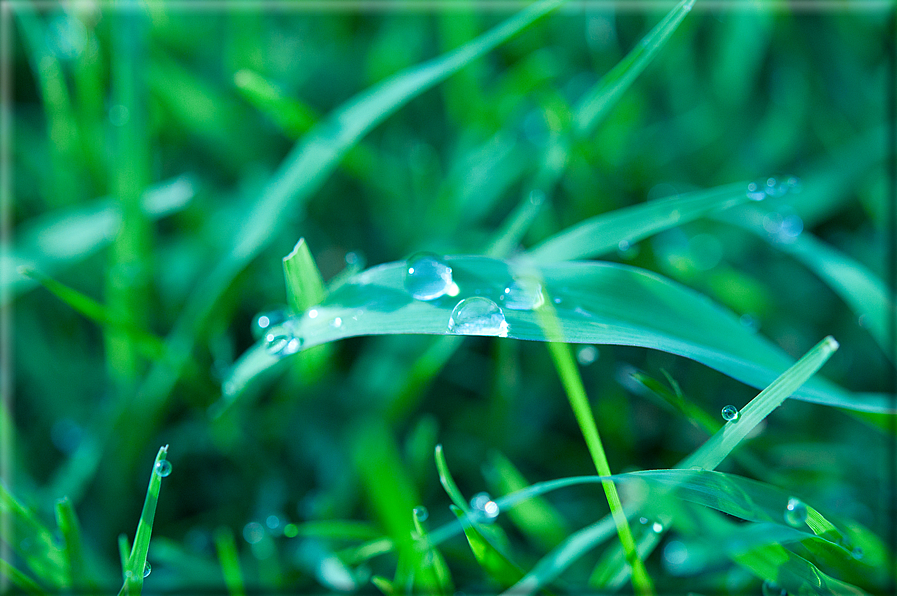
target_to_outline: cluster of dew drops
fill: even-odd
[[[459,300],[454,307],[447,323],[447,331],[452,334],[507,337],[509,327],[502,307],[491,299],[484,296],[472,296]],[[451,267],[434,254],[421,253],[408,260],[405,271],[404,286],[407,292],[416,300],[431,301],[445,296],[454,297],[458,295],[459,289],[453,279]],[[512,310],[533,310],[545,303],[541,284],[535,279],[522,277],[511,280],[504,288],[498,299],[504,308]]]
[[[803,220],[786,205],[782,205],[766,214],[763,219],[762,224],[765,231],[775,242],[785,244],[793,242],[801,233],[804,227]],[[802,189],[802,181],[793,175],[781,178],[773,177],[749,183],[746,192],[747,198],[758,201],[768,198],[776,199],[786,195],[799,193]]]

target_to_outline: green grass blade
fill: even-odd
[[[722,210],[749,201],[746,195],[747,183],[737,183],[689,193],[620,209],[588,219],[543,241],[529,251],[528,255],[535,263],[540,264],[588,258],[615,251],[623,241],[633,244],[653,234],[691,221],[717,210]]]
[[[584,386],[569,345],[556,342],[549,342],[548,347],[553,361],[599,475],[609,477],[611,473],[604,449]],[[634,590],[640,594],[654,594],[653,584],[636,549],[635,543],[615,485],[610,480],[603,485],[609,507],[628,563],[632,568],[632,577]],[[545,324],[555,326],[557,320],[554,311],[547,311]]]
[[[324,284],[322,277],[304,239],[299,240],[290,254],[283,258],[283,266],[289,304],[295,312],[301,313],[310,307],[322,301],[325,295]]]
[[[72,502],[67,497],[56,501],[55,508],[57,523],[62,535],[70,578],[68,586],[83,589],[95,589],[96,585],[87,563],[86,554],[82,540],[80,525]]]
[[[309,130],[318,121],[318,116],[313,109],[301,102],[285,96],[277,86],[255,71],[245,69],[237,72],[234,76],[234,84],[254,106],[267,115],[291,138],[297,138]]]
[[[246,593],[242,576],[236,542],[233,532],[230,528],[223,526],[216,529],[214,533],[214,542],[225,584],[230,596],[245,596]]]
[[[458,488],[448,468],[444,453],[443,446],[440,444],[435,447],[435,459],[440,482],[453,504],[466,513],[470,512],[469,505]]]
[[[32,579],[14,567],[4,559],[0,559],[0,578],[7,578],[12,584],[12,585],[23,593],[38,596],[44,596],[48,594],[43,588]]]
[[[136,326],[132,319],[119,316],[114,314],[104,305],[84,294],[38,271],[20,267],[18,272],[23,276],[33,279],[74,310],[104,327],[111,327],[131,335],[135,338],[135,345],[144,357],[154,359],[163,357],[165,351],[163,341],[156,336]]]
[[[508,511],[508,516],[522,532],[542,548],[551,549],[558,545],[569,533],[566,522],[559,512],[549,503],[540,497],[534,497],[520,503]],[[508,494],[522,489],[530,485],[524,477],[504,455],[494,451],[489,458],[490,470],[486,480],[490,481],[495,494]]]
[[[7,520],[0,528],[5,534],[0,537],[25,563],[33,571],[34,575],[54,588],[63,587],[67,578],[67,560],[65,554],[55,543],[52,534],[33,510],[21,503],[10,493],[4,483],[0,483],[0,514]]]
[[[768,387],[759,394],[741,411],[736,419],[730,421],[699,449],[680,463],[677,467],[684,468],[697,468],[712,470],[763,420],[778,407],[814,374],[838,348],[838,343],[829,335],[819,343]]]
[[[421,562],[414,577],[415,590],[426,593],[443,594],[451,594],[455,592],[449,568],[442,554],[430,541],[429,532],[425,517],[416,507],[412,514],[415,532],[415,539],[421,552]]]
[[[641,346],[688,357],[755,387],[763,389],[794,362],[784,352],[762,336],[751,332],[731,313],[696,292],[650,272],[628,266],[596,262],[566,262],[540,268],[534,273],[543,280],[543,290],[561,302],[556,305],[558,323],[555,335],[548,338],[535,311],[503,308],[508,337],[527,340]],[[460,299],[477,295],[502,305],[505,287],[515,279],[516,264],[483,257],[445,257],[445,261],[452,269],[453,280],[459,287],[459,295],[428,301],[414,300],[404,287],[405,263],[389,263],[365,271],[330,294],[317,308],[317,318],[303,317],[289,323],[291,330],[302,338],[305,348],[347,337],[384,334],[422,334],[447,335],[452,310]],[[813,379],[795,393],[795,398],[826,405],[871,412],[889,412],[893,409],[886,396],[850,393],[821,379]],[[281,360],[260,345],[248,350],[234,367],[229,378],[249,382],[252,373],[272,367]],[[331,324],[338,316],[344,324],[337,328]]]
[[[37,286],[34,281],[13,274],[20,267],[26,267],[40,270],[50,274],[87,257],[107,245],[118,233],[122,224],[121,206],[108,199],[102,199],[75,207],[62,208],[26,221],[16,229],[16,247],[10,254],[4,254],[0,270],[4,301]],[[195,185],[190,177],[182,176],[149,188],[143,196],[141,205],[148,218],[155,220],[183,209],[195,195]]]
[[[512,586],[522,578],[524,574],[521,568],[510,559],[496,544],[507,540],[504,534],[499,534],[496,528],[471,522],[469,513],[454,505],[450,508],[462,525],[471,550],[480,567],[494,580],[501,586],[505,588]],[[487,539],[486,534],[492,534]]]
[[[608,73],[597,84],[577,105],[575,114],[576,132],[583,137],[589,135],[600,122],[668,40],[694,5],[694,0],[683,0],[650,32],[645,36],[633,50]]]
[[[158,498],[163,477],[168,475],[167,471],[163,472],[167,462],[166,457],[168,449],[167,445],[160,448],[154,462],[143,508],[138,524],[134,542],[123,570],[125,581],[119,594],[139,594],[143,585],[144,573]]]

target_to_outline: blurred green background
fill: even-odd
[[[451,519],[431,456],[439,442],[465,495],[488,489],[489,455],[499,450],[532,482],[594,472],[544,345],[507,340],[467,338],[443,367],[417,385],[406,375],[433,339],[415,336],[354,338],[283,364],[217,420],[208,416],[229,366],[253,343],[253,317],[286,304],[281,258],[304,236],[326,281],[344,270],[402,259],[421,250],[447,254],[482,254],[515,206],[537,187],[547,151],[571,122],[574,104],[660,20],[673,3],[570,4],[555,11],[386,118],[358,143],[312,193],[257,221],[254,210],[296,141],[335,107],[390,76],[465,43],[516,12],[523,5],[394,3],[370,8],[279,3],[226,5],[15,4],[10,18],[13,127],[10,133],[12,246],[4,261],[4,306],[11,307],[12,407],[4,412],[15,431],[6,434],[8,486],[50,521],[55,498],[71,497],[107,582],[117,583],[116,537],[135,529],[154,453],[167,443],[174,472],[164,481],[149,559],[154,567],[145,589],[222,585],[212,538],[217,527],[234,529],[248,585],[316,590],[306,540],[282,538],[284,524],[339,518],[385,523],[369,491],[371,461],[401,461],[406,479],[400,505],[427,505],[434,527]],[[894,366],[840,297],[809,270],[777,248],[790,231],[809,231],[887,281],[893,274],[886,131],[893,73],[893,10],[737,8],[699,1],[669,42],[594,132],[570,146],[566,167],[522,241],[522,249],[590,216],[677,193],[780,173],[802,177],[804,192],[768,219],[768,238],[713,219],[696,221],[619,251],[609,258],[654,271],[706,293],[797,358],[828,333],[842,344],[822,374],[850,390],[889,391]],[[894,517],[887,434],[842,411],[788,401],[750,443],[775,485],[796,487],[808,501],[873,528],[886,540]],[[613,471],[671,467],[703,441],[705,435],[631,384],[633,369],[662,380],[668,371],[689,399],[715,415],[725,403],[744,404],[757,392],[701,365],[668,354],[636,348],[601,346],[579,351],[582,370]],[[104,304],[111,324],[99,326],[14,270],[27,265]],[[579,528],[607,512],[599,489],[578,489],[552,499],[570,528]],[[457,588],[474,592],[491,587],[458,539],[445,547]],[[710,591],[724,585],[728,568],[686,580],[666,574],[660,549],[648,560],[659,586]],[[247,258],[232,259],[252,222],[263,221],[262,239]],[[243,531],[252,522],[269,525],[271,539],[248,544]],[[544,549],[511,532],[522,558],[533,561]],[[392,577],[389,556],[371,560],[370,570]],[[729,462],[727,471],[752,474]]]

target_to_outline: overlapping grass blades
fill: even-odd
[[[629,266],[598,262],[570,262],[523,270],[541,280],[542,290],[554,298],[558,322],[556,336],[547,337],[536,310],[502,310],[508,326],[507,337],[526,340],[642,346],[690,358],[755,387],[765,387],[793,362],[787,355],[762,336],[751,332],[732,314],[696,292],[653,273]],[[303,316],[289,322],[289,332],[301,337],[305,348],[357,335],[398,334],[450,334],[448,324],[452,310],[460,299],[470,296],[487,297],[499,304],[520,265],[507,261],[471,256],[445,257],[461,293],[428,301],[414,300],[404,287],[405,262],[389,263],[367,270],[331,293],[315,310],[315,317]],[[883,396],[853,394],[816,378],[795,395],[798,399],[861,411],[886,412],[892,407]],[[269,353],[263,342],[246,353],[235,367],[225,385],[227,397],[234,397],[254,376],[278,363],[280,356]]]

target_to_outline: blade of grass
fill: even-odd
[[[237,549],[236,542],[233,532],[230,528],[222,526],[216,529],[214,533],[214,541],[216,550],[220,564],[226,587],[230,596],[245,596],[246,593],[242,576]]]
[[[718,210],[723,210],[751,200],[746,196],[746,183],[735,183],[636,205],[596,216],[571,227],[543,241],[528,251],[528,257],[538,264],[589,258],[617,250],[620,242],[624,241],[633,244],[649,236],[693,220]]]
[[[524,576],[524,571],[507,556],[501,548],[496,547],[497,537],[493,535],[490,541],[484,534],[496,529],[471,522],[470,513],[466,512],[457,506],[451,505],[451,510],[463,526],[463,530],[475,559],[482,569],[503,588],[511,587]]]
[[[502,314],[507,324],[507,337],[526,340],[642,346],[688,357],[755,387],[764,388],[793,362],[783,351],[759,334],[752,333],[731,313],[700,294],[650,272],[623,265],[594,262],[564,262],[536,269],[535,274],[543,279],[542,289],[561,302],[556,307],[558,319],[556,335],[548,336],[534,311],[504,308]],[[287,322],[289,332],[302,338],[305,348],[348,337],[385,334],[420,334],[451,335],[448,325],[453,307],[463,298],[478,296],[502,305],[506,286],[519,277],[518,264],[482,257],[444,257],[460,293],[454,297],[446,296],[430,301],[414,300],[404,287],[406,263],[389,263],[367,270],[331,293],[317,309],[317,318],[304,317]],[[794,394],[798,399],[847,409],[890,413],[893,407],[887,396],[850,393],[821,379],[813,379]],[[249,349],[232,369],[228,382],[249,383],[253,374],[277,364],[282,357],[268,353],[263,345]],[[345,323],[338,327],[329,324],[338,316]]]
[[[32,579],[14,567],[4,559],[0,559],[0,578],[6,578],[17,588],[23,593],[38,596],[46,596],[50,593],[46,591]],[[3,586],[5,590],[8,586]]]
[[[168,475],[164,470],[168,448],[167,444],[159,449],[154,462],[144,504],[138,524],[134,542],[127,559],[123,567],[124,583],[119,593],[120,596],[128,594],[140,594],[143,585],[144,573],[158,498],[163,477]]]
[[[548,342],[548,348],[578,424],[582,432],[588,449],[600,476],[611,476],[611,472],[583,383],[569,345],[556,342]],[[654,594],[653,583],[636,548],[634,540],[615,485],[611,482],[604,482],[603,486],[613,519],[628,563],[632,569],[632,580],[635,591],[640,594]],[[546,315],[543,324],[550,329],[557,326],[555,313],[546,309]]]
[[[87,563],[84,546],[82,541],[80,525],[72,502],[67,498],[63,498],[56,501],[55,508],[57,523],[62,535],[69,576],[68,587],[80,589],[96,589],[96,584]]]
[[[299,240],[292,251],[283,258],[283,269],[286,282],[288,302],[295,312],[301,313],[312,306],[321,302],[325,296],[324,283],[320,273],[304,239]]]
[[[615,104],[668,40],[694,5],[694,0],[683,0],[658,23],[639,43],[633,50],[599,81],[597,85],[576,105],[576,131],[581,137],[590,135]]]
[[[422,551],[422,563],[414,578],[415,589],[425,593],[446,594],[451,594],[455,593],[450,571],[444,558],[441,553],[430,541],[428,528],[426,522],[426,517],[416,507],[412,512],[415,534],[415,539]]]
[[[26,564],[33,572],[35,576],[48,583],[53,589],[62,587],[66,580],[66,560],[64,552],[56,546],[51,532],[32,509],[19,502],[9,491],[4,483],[0,482],[0,514],[8,522],[1,527],[6,534],[0,537]]]

